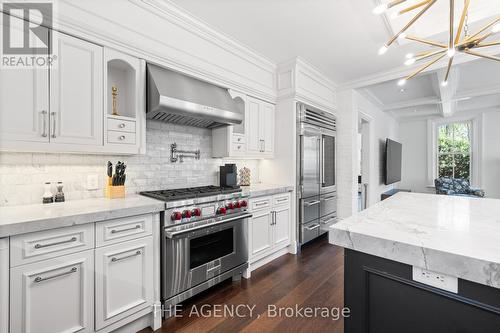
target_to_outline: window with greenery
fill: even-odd
[[[438,139],[437,160],[438,162],[437,169],[439,177],[445,177],[466,179],[470,180],[471,174],[471,139],[472,135],[471,131],[472,125],[470,122],[460,122],[456,123],[451,123],[442,125],[438,127]]]

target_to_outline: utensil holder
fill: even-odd
[[[107,185],[105,189],[105,196],[110,199],[121,198],[125,198],[125,186],[123,185],[117,186]]]

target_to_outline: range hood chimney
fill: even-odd
[[[232,99],[228,90],[203,81],[155,65],[147,64],[147,118],[183,125],[207,128],[213,128],[242,123],[243,119],[244,104]]]

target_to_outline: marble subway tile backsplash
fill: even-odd
[[[259,177],[259,160],[238,160],[234,161],[211,158],[212,146],[211,130],[199,128],[181,126],[147,120],[147,151],[146,155],[125,156],[77,154],[20,153],[0,152],[0,206],[7,206],[40,203],[43,192],[43,184],[48,181],[54,182],[63,181],[66,200],[73,200],[97,197],[103,197],[106,180],[106,166],[108,159],[115,164],[118,160],[123,161],[127,164],[127,174],[126,189],[128,194],[144,190],[149,190],[180,187],[219,184],[219,165],[226,163],[236,163],[239,169],[244,166],[251,168],[253,182],[257,182]],[[170,163],[170,144],[174,142],[178,143],[179,149],[188,150],[201,149],[201,159],[197,160],[189,158],[185,158],[183,163]],[[95,190],[87,190],[87,179],[88,175],[99,175],[99,188]]]

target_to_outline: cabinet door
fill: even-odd
[[[250,230],[250,259],[254,259],[259,256],[264,255],[272,248],[272,216],[271,212],[267,210],[257,212],[253,213],[249,228]]]
[[[281,207],[275,208],[274,234],[274,246],[286,245],[290,244],[290,225],[291,227],[290,221],[291,217],[290,210],[290,206],[285,206]]]
[[[93,332],[94,304],[93,294],[94,282],[94,251],[90,250],[32,264],[11,268],[11,295],[16,295],[10,298],[10,321],[11,333],[28,333]]]
[[[153,304],[154,290],[153,273],[153,241],[151,236],[139,239],[96,249],[96,287],[95,291],[96,303],[96,331]]]
[[[260,138],[262,141],[262,152],[267,155],[274,153],[274,132],[275,114],[274,105],[265,102],[261,102],[260,113],[260,124],[259,128],[260,134]]]
[[[49,77],[47,69],[0,69],[0,144],[11,141],[48,142],[49,84]],[[38,27],[39,31],[48,34],[48,29]],[[11,33],[23,33],[15,30],[16,26],[14,23]],[[20,19],[10,18],[14,21]]]
[[[58,60],[57,67],[50,70],[50,87],[51,91],[50,106],[50,141],[56,143],[84,145],[103,145],[103,98],[102,94],[103,76],[103,52],[102,47],[64,34],[53,32],[57,39],[53,42],[57,43]]]
[[[248,111],[247,130],[248,128],[247,141],[247,152],[255,154],[260,154],[262,147],[260,132],[260,116],[261,118],[260,105],[261,101],[251,97],[247,97]]]

